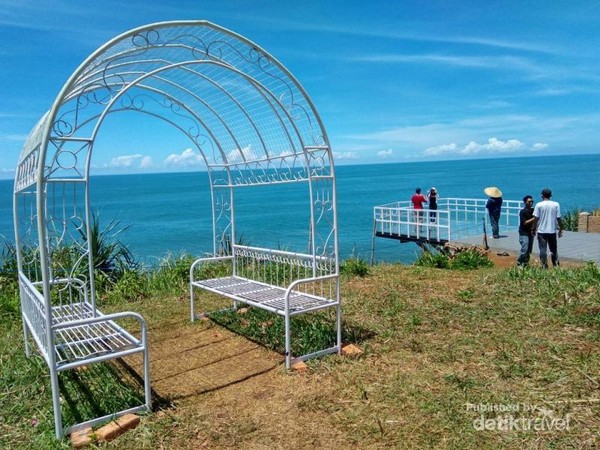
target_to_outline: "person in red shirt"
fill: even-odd
[[[428,201],[426,197],[422,194],[421,193],[421,188],[416,188],[415,194],[412,196],[411,201],[413,205],[413,209],[418,210],[422,210],[423,208],[423,203],[427,203]]]
[[[416,210],[416,218],[418,223],[421,223],[423,220],[424,211],[423,210],[423,204],[428,202],[427,198],[421,193],[421,188],[417,187],[415,191],[415,194],[411,197],[411,201],[413,205],[413,209]]]

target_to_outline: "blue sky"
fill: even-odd
[[[308,91],[324,121],[338,164],[351,164],[557,154],[600,153],[600,2],[596,1],[355,1],[248,1],[86,0],[0,0],[0,178],[11,178],[26,135],[50,105],[68,77],[89,54],[116,35],[141,25],[167,20],[206,19],[251,39],[281,61]],[[106,151],[95,151],[93,162],[96,174],[191,169],[197,161],[189,155],[185,142],[165,137],[147,141],[120,131],[117,125],[113,134],[107,134],[102,143]]]

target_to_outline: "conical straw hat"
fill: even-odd
[[[502,197],[502,191],[496,187],[488,187],[484,189],[484,193],[488,196],[493,198],[497,198]]]

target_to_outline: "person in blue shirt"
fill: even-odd
[[[500,237],[499,232],[499,220],[501,213],[501,209],[503,201],[502,196],[501,190],[496,187],[489,187],[484,190],[485,194],[489,196],[489,198],[486,204],[486,209],[488,210],[493,237],[496,239]]]

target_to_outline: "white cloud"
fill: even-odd
[[[150,156],[146,156],[142,158],[140,162],[140,167],[143,168],[151,168],[153,165],[152,159]]]
[[[181,154],[171,154],[166,158],[165,163],[166,166],[175,166],[179,167],[194,166],[198,165],[203,164],[203,160],[201,154],[198,152],[196,152],[190,148],[186,148]]]
[[[457,153],[458,146],[454,143],[450,143],[452,144],[447,144],[441,145],[434,147],[430,147],[424,150],[423,154],[430,156],[434,156],[452,153]]]
[[[245,160],[249,160],[253,159],[253,155],[251,150],[251,146],[248,146],[241,149],[242,150],[236,149],[232,150],[226,154],[228,163],[236,163],[243,162],[245,158]]]
[[[391,149],[387,149],[389,150],[383,150],[378,152],[377,155],[381,158],[387,158],[392,156],[393,154],[393,150]]]
[[[141,165],[144,163],[147,163],[149,158],[151,164],[151,158],[140,154],[134,154],[132,155],[124,155],[112,158],[109,164],[110,167],[122,167],[126,168],[137,167],[146,167]]]
[[[24,143],[27,138],[27,135],[23,134],[7,134],[2,136],[3,141],[4,140],[18,142],[22,142]]]
[[[356,152],[352,152],[348,151],[346,152],[333,152],[334,159],[341,160],[347,160],[358,159],[358,156]]]
[[[510,139],[505,141],[495,138],[489,138],[487,143],[480,144],[474,141],[470,141],[467,145],[461,147],[455,143],[447,144],[426,148],[422,153],[427,156],[454,155],[461,155],[466,156],[492,154],[503,154],[529,150],[534,151],[540,150],[546,148],[548,144],[537,143],[529,147],[523,142],[517,139]]]

